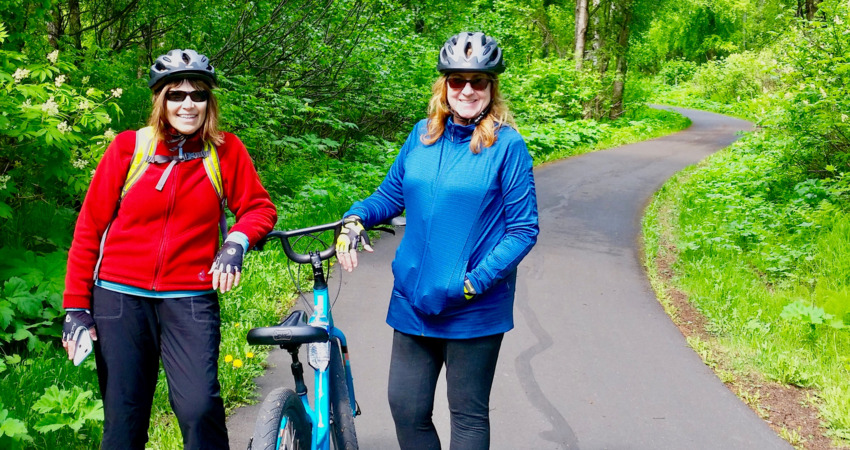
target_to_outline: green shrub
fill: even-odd
[[[657,78],[664,83],[671,86],[677,86],[681,83],[689,81],[693,76],[697,70],[698,66],[695,62],[686,60],[684,58],[680,58],[666,61],[664,65],[657,75]]]

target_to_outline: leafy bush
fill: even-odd
[[[850,6],[845,2],[828,0],[820,4],[817,19],[810,23],[800,21],[790,32],[786,42],[792,42],[781,59],[788,66],[783,75],[788,89],[779,100],[782,105],[781,111],[769,124],[783,129],[795,137],[800,144],[797,152],[787,155],[787,160],[790,168],[820,177],[831,177],[833,172],[850,172],[850,124],[848,118],[850,103],[845,87],[850,81],[850,73],[847,69],[850,62],[846,50],[850,45],[850,35],[847,31]]]
[[[750,52],[731,54],[726,59],[710,61],[700,66],[693,75],[693,83],[694,93],[703,98],[724,103],[732,103],[757,97],[769,90],[778,82],[777,63],[769,52],[754,53]]]
[[[88,421],[102,422],[104,418],[102,401],[94,399],[94,393],[90,390],[83,391],[82,387],[76,386],[69,390],[61,390],[55,386],[50,386],[44,393],[38,401],[34,404],[33,409],[41,414],[41,419],[35,424],[35,429],[42,433],[47,433],[67,427],[77,434]]]
[[[123,91],[120,87],[107,92],[88,85],[89,78],[81,73],[57,51],[47,54],[42,61],[30,61],[24,54],[0,49],[0,158],[3,168],[0,178],[0,218],[10,218],[23,200],[44,199],[72,203],[78,200],[88,187],[92,170],[114,133],[107,128],[111,121],[110,113],[121,114],[113,100],[121,96]],[[0,23],[0,44],[6,36]]]
[[[582,118],[584,105],[595,97],[600,90],[601,83],[596,75],[590,72],[575,72],[574,62],[568,59],[550,58],[532,61],[523,71],[512,71],[506,72],[500,85],[510,100],[512,109],[520,123],[546,123],[557,119],[572,120]]]
[[[657,74],[657,78],[668,85],[676,86],[691,79],[697,70],[698,66],[695,62],[680,58],[678,59],[668,60]]]
[[[555,119],[552,123],[528,126],[523,130],[527,146],[533,158],[540,160],[559,150],[568,150],[583,144],[592,144],[598,141],[604,136],[610,125],[592,120],[567,121],[563,119]]]
[[[0,408],[0,443],[4,448],[13,449],[22,447],[24,442],[32,442],[32,437],[29,436],[27,428],[24,422],[18,419],[11,417],[8,410]]]

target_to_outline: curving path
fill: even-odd
[[[675,108],[693,120],[692,127],[675,135],[554,162],[535,169],[541,228],[538,244],[521,265],[515,310],[516,328],[505,336],[491,401],[492,449],[787,449],[791,448],[720,382],[687,345],[654,296],[640,263],[638,241],[642,212],[651,195],[674,173],[735,141],[738,130],[749,130],[752,124],[716,114]],[[386,397],[387,378],[392,331],[383,321],[392,281],[389,267],[399,237],[381,239],[374,254],[362,256],[362,266],[352,275],[345,274],[339,302],[334,310],[335,321],[348,335],[359,405],[364,413],[355,422],[362,450],[398,449]],[[238,409],[228,421],[232,449],[246,448],[257,406]],[[278,352],[271,358],[279,365],[258,381],[263,391],[282,379],[289,382],[288,361]],[[448,449],[448,412],[441,385],[434,420]]]

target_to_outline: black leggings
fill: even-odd
[[[442,448],[432,420],[435,391],[438,377],[443,365],[446,366],[447,395],[451,416],[451,450],[471,450],[488,449],[490,443],[489,398],[503,334],[471,339],[445,339],[414,336],[395,331],[394,336],[388,390],[390,407],[395,424],[398,443],[403,450],[436,450]]]

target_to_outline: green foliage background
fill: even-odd
[[[849,36],[847,2],[789,2],[785,0],[687,0],[681,1],[607,0],[593,1],[583,70],[574,68],[575,3],[557,0],[473,0],[465,2],[386,0],[289,0],[274,2],[136,0],[0,0],[0,365],[0,448],[43,448],[62,441],[73,447],[94,447],[99,438],[101,414],[92,362],[77,371],[64,360],[58,342],[65,263],[76,215],[99,158],[117,132],[142,126],[150,110],[147,70],[154,58],[172,48],[194,48],[211,57],[220,75],[224,126],[245,142],[280,212],[280,228],[293,228],[334,220],[351,202],[367,195],[380,181],[412,124],[424,116],[438,50],[445,39],[461,30],[483,30],[499,39],[509,66],[501,85],[537,163],[681,129],[687,122],[642,106],[650,100],[720,111],[754,120],[763,131],[686,177],[675,211],[682,286],[693,286],[691,295],[722,336],[753,336],[767,342],[780,335],[809,347],[778,347],[755,365],[779,381],[819,388],[821,412],[833,436],[847,438],[850,421],[850,393],[836,380],[847,379],[848,270],[847,197],[849,97],[847,91]],[[244,329],[274,322],[291,306],[293,287],[276,252],[250,254],[243,285],[223,300],[224,331],[222,381],[228,409],[250,400],[251,378],[262,371],[263,352],[244,346]],[[179,448],[179,432],[166,404],[167,387],[160,380],[154,416],[153,448]],[[625,113],[615,113],[615,84],[626,81]],[[815,365],[805,352],[823,355]],[[746,288],[753,296],[736,299]],[[702,288],[697,281],[716,280]]]

